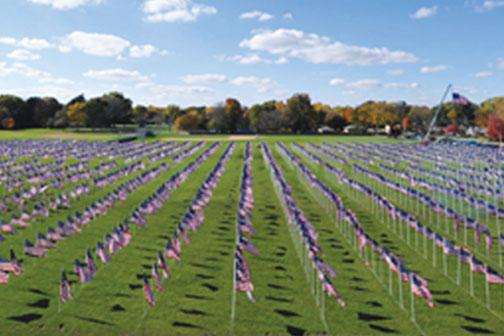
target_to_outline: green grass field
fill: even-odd
[[[432,242],[426,252],[421,238],[418,247],[390,227],[384,215],[372,207],[368,199],[342,185],[321,167],[313,165],[303,156],[293,152],[313,173],[341,196],[346,207],[353,210],[368,234],[405,260],[410,268],[428,280],[436,308],[431,309],[423,299],[415,297],[416,323],[412,322],[410,314],[410,284],[400,283],[395,272],[390,283],[388,266],[375,255],[374,263],[368,268],[363,261],[364,257],[346,231],[336,224],[326,203],[300,176],[297,168],[289,164],[274,145],[280,140],[292,151],[289,143],[356,142],[402,142],[381,137],[271,136],[245,138],[161,135],[152,140],[207,140],[204,148],[178,164],[167,158],[147,166],[147,170],[166,161],[172,168],[131,193],[125,201],[119,201],[107,214],[91,222],[82,232],[62,242],[42,260],[22,255],[24,239],[34,241],[37,232],[46,233],[48,227],[90,203],[141,172],[136,173],[103,189],[93,188],[91,193],[72,203],[71,209],[54,212],[46,219],[38,219],[32,228],[23,229],[0,244],[0,255],[7,257],[11,247],[23,261],[24,273],[17,277],[11,275],[8,285],[0,285],[0,334],[35,335],[103,335],[228,334],[245,335],[322,333],[352,335],[398,334],[411,335],[459,335],[487,333],[504,334],[504,286],[491,284],[491,309],[486,307],[484,275],[474,274],[474,297],[468,293],[469,270],[465,264],[460,285],[455,281],[456,259],[448,258],[448,275],[444,274],[441,250],[437,253],[437,267],[433,267]],[[147,216],[148,224],[145,229],[132,225],[133,237],[130,244],[121,250],[104,266],[97,259],[98,271],[93,282],[72,285],[74,297],[63,305],[59,304],[60,271],[65,269],[70,280],[76,281],[78,276],[70,274],[76,257],[83,261],[86,248],[92,248],[136,207],[174,174],[193,160],[215,141],[222,141],[222,146],[173,192],[168,200],[156,214]],[[293,186],[293,196],[317,231],[326,262],[339,272],[332,282],[348,306],[342,308],[334,297],[325,297],[325,322],[317,302],[317,292],[307,280],[296,251],[281,204],[275,193],[269,170],[257,145],[267,142],[289,185]],[[185,213],[200,185],[216,164],[231,140],[237,140],[237,146],[204,212],[205,220],[197,233],[190,233],[191,244],[182,249],[182,263],[167,259],[172,278],[163,281],[164,295],[153,287],[156,303],[153,308],[147,305],[142,287],[142,273],[150,275],[152,263]],[[257,233],[249,236],[260,252],[259,256],[245,254],[250,267],[256,303],[251,303],[243,292],[237,292],[235,319],[231,321],[233,281],[233,262],[239,189],[246,139],[253,144],[254,207],[252,223]],[[40,130],[0,132],[0,140],[15,139],[113,140],[119,137],[115,134],[90,134]],[[439,230],[413,203],[400,202],[396,195],[381,186],[375,186],[377,191],[416,215],[434,230]],[[350,169],[309,149],[327,162],[352,174]],[[496,250],[487,259],[481,248],[482,261],[495,265]],[[354,176],[358,180],[375,188],[374,184],[362,176]],[[400,302],[399,285],[402,291],[403,307]]]

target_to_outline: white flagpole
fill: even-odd
[[[489,285],[488,276],[486,273],[485,280],[485,286],[486,294],[487,308],[490,309],[491,309],[490,304],[490,300]]]
[[[434,235],[433,244],[433,265],[435,268],[437,263],[436,256],[436,238]]]
[[[402,273],[400,269],[399,268],[398,275],[398,287],[400,307],[403,308],[404,308],[404,302],[402,292]]]
[[[472,263],[472,255],[471,257],[471,262],[469,263],[470,273],[470,295],[473,296],[474,296],[473,278]]]
[[[414,301],[413,284],[413,277],[411,272],[410,274],[410,278],[411,288],[410,293],[411,291],[411,317],[413,322],[416,322],[415,317],[415,310]]]

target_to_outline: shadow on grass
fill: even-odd
[[[199,329],[203,330],[203,328],[199,326],[192,324],[184,322],[176,321],[172,323],[172,326],[177,327],[190,328],[195,329]]]
[[[275,309],[274,311],[279,314],[283,316],[284,317],[290,318],[291,317],[295,317],[302,316],[297,313],[292,311],[287,310]]]
[[[292,303],[293,301],[294,300],[282,298],[269,296],[266,296],[265,299],[268,300],[272,301],[288,303]]]
[[[397,330],[392,329],[372,324],[369,324],[369,327],[375,330],[377,330],[383,333],[397,333]]]
[[[301,336],[306,334],[306,330],[304,329],[299,328],[287,325],[286,328],[288,333],[293,336]]]
[[[390,320],[390,318],[388,317],[378,315],[374,315],[365,313],[358,312],[358,319],[361,320],[369,322],[370,321],[377,321],[386,320]]]
[[[49,307],[50,301],[49,299],[41,299],[33,303],[29,304],[27,304],[27,306],[32,307],[44,309],[46,309]]]
[[[45,296],[49,296],[49,294],[38,289],[35,289],[31,288],[27,290],[30,292],[36,294]]]
[[[469,326],[461,326],[462,328],[471,333],[476,334],[494,334],[494,332],[488,329],[484,328],[475,327]]]
[[[185,314],[194,315],[202,315],[206,316],[207,315],[211,315],[205,312],[193,309],[189,310],[190,309],[180,309],[181,312]]]
[[[465,315],[456,313],[454,316],[462,317],[463,318],[467,321],[477,323],[483,323],[487,320],[478,318]]]
[[[11,316],[6,319],[11,320],[18,322],[22,322],[27,324],[35,320],[41,319],[43,315],[41,314],[29,313],[31,314],[26,314],[18,316]]]
[[[186,294],[185,297],[190,299],[203,300],[212,300],[212,299],[207,297],[198,295]]]
[[[110,326],[114,326],[117,324],[110,323],[106,321],[96,319],[92,318],[90,318],[79,316],[75,316],[75,318],[85,321],[97,324]]]

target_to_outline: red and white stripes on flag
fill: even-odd
[[[69,282],[66,277],[65,271],[63,270],[62,269],[61,278],[60,289],[60,293],[59,295],[61,303],[64,303],[69,299],[73,297],[71,286]]]
[[[154,306],[155,304],[155,299],[153,295],[153,293],[147,279],[146,275],[144,273],[143,281],[144,279],[144,284],[143,286],[146,299],[146,301],[150,304],[148,305]]]

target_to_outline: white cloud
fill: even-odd
[[[16,43],[17,42],[15,38],[7,37],[0,37],[0,43],[3,44],[11,45],[15,45]]]
[[[279,58],[273,63],[278,64],[284,64],[288,63],[288,59],[284,56],[283,56]]]
[[[258,21],[266,21],[270,20],[274,18],[274,16],[268,13],[255,10],[254,11],[242,13],[239,17],[241,19],[258,19]]]
[[[261,63],[266,64],[284,64],[288,63],[288,59],[284,56],[282,56],[275,60],[261,58],[257,53],[252,53],[247,55],[237,55],[228,57],[224,56],[217,56],[218,61],[231,61],[246,65],[259,64]]]
[[[130,42],[117,36],[108,34],[88,33],[79,31],[75,31],[64,37],[59,47],[60,52],[69,53],[74,48],[87,54],[97,56],[116,56],[122,53],[124,49],[130,46]]]
[[[493,10],[497,8],[502,7],[504,6],[504,1],[500,0],[484,0],[486,1],[478,0],[466,0],[465,5],[467,7],[472,7],[476,10],[475,11],[480,13]]]
[[[63,78],[58,78],[54,77],[51,73],[33,68],[23,63],[17,62],[10,66],[5,62],[0,62],[0,77],[4,77],[13,75],[16,76],[20,76],[36,80],[41,83],[66,84],[76,84],[71,80]]]
[[[372,48],[348,45],[338,41],[333,41],[329,38],[315,34],[308,34],[298,30],[292,29],[278,29],[274,31],[268,30],[254,32],[252,38],[241,41],[240,47],[258,50],[266,51],[272,54],[280,54],[303,59],[308,62],[318,64],[324,63],[335,64],[360,65],[388,64],[393,63],[412,63],[418,60],[415,55],[402,51],[391,51],[386,48]]]
[[[230,83],[237,86],[241,86],[252,87],[256,89],[260,93],[267,92],[278,86],[278,83],[269,78],[259,78],[254,76],[244,77],[246,76],[241,76],[230,80]]]
[[[471,86],[454,86],[453,90],[456,92],[462,93],[477,94],[481,91]]]
[[[284,14],[283,17],[285,19],[291,20],[293,19],[293,15],[289,12],[288,12]]]
[[[16,49],[7,55],[7,57],[12,59],[19,60],[23,61],[36,60],[40,58],[40,54],[35,54],[25,49]]]
[[[61,10],[66,10],[89,4],[99,4],[103,2],[103,0],[27,0],[29,1],[36,4],[47,5],[49,5],[56,9]]]
[[[208,84],[213,83],[220,83],[227,82],[227,78],[225,75],[219,74],[206,74],[194,75],[190,74],[179,78],[184,82],[189,84],[204,83]]]
[[[216,8],[208,5],[194,3],[190,0],[146,0],[143,5],[143,11],[148,15],[143,19],[148,22],[177,22],[175,21],[188,22],[195,21],[200,15],[214,15],[218,12]]]
[[[140,58],[149,57],[158,50],[157,49],[154,45],[146,44],[148,45],[138,46],[132,46],[130,49],[130,56],[136,58]]]
[[[46,77],[48,78],[43,78],[39,79],[39,82],[42,83],[54,84],[61,85],[71,85],[75,84],[75,82],[69,79],[64,78],[60,78]]]
[[[181,85],[164,85],[158,84],[151,82],[143,82],[134,86],[138,89],[146,89],[150,91],[156,95],[164,97],[178,97],[182,95],[206,94],[214,92],[212,89],[204,86],[195,86],[191,85],[187,86]]]
[[[106,80],[135,81],[147,81],[148,77],[144,75],[137,71],[133,71],[117,68],[116,69],[98,70],[90,70],[84,73],[83,76],[89,78],[101,80]]]
[[[426,66],[421,68],[421,73],[433,73],[447,70],[448,68],[447,66],[443,65],[437,65],[439,66],[428,67]]]
[[[474,77],[478,78],[482,78],[493,77],[494,75],[494,73],[492,72],[479,72],[475,74]]]
[[[434,6],[429,8],[425,7],[420,8],[414,13],[410,15],[411,18],[416,19],[422,19],[432,17],[437,14],[438,6],[436,5]]]
[[[0,37],[0,43],[15,46],[26,49],[38,50],[45,49],[53,47],[49,42],[43,39],[29,38],[23,38],[20,40],[10,37]]]
[[[331,86],[340,85],[345,83],[345,80],[340,78],[333,78],[335,79],[331,79],[329,83]]]
[[[503,7],[504,5],[504,1],[484,1],[482,7],[487,10],[491,10],[499,7]]]
[[[334,78],[328,83],[332,86],[336,86],[340,85],[348,88],[355,89],[370,89],[374,88],[395,89],[414,89],[419,87],[419,84],[415,82],[411,83],[403,83],[387,82],[385,83],[375,79],[363,79],[351,82],[348,82],[343,79],[339,78]]]
[[[500,69],[504,69],[504,58],[499,58],[498,61],[497,67]]]
[[[404,70],[400,69],[393,69],[388,71],[387,70],[387,74],[391,76],[397,76],[402,75],[404,74]]]

